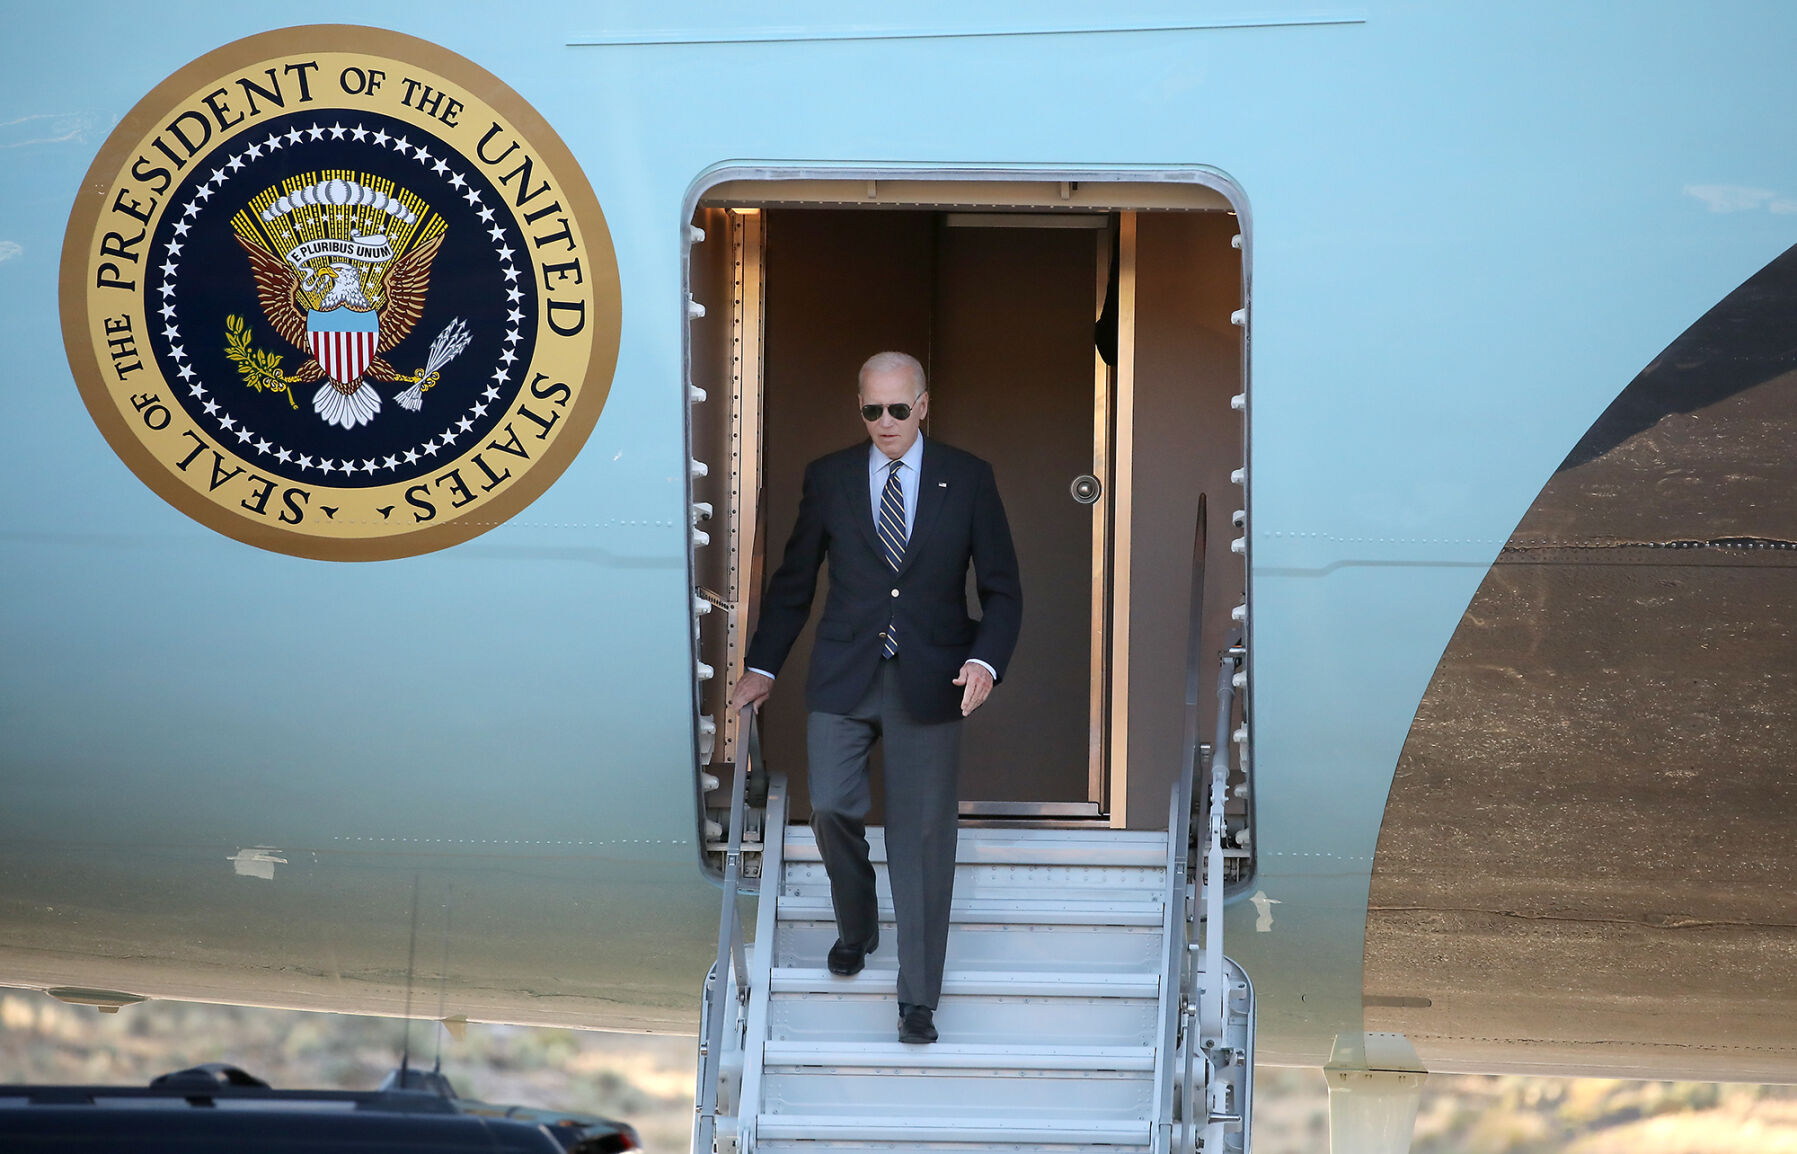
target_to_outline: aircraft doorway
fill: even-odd
[[[728,445],[729,471],[694,479],[695,498],[714,510],[702,533],[727,548],[696,551],[698,587],[721,612],[700,619],[700,660],[716,672],[701,688],[701,708],[719,730],[708,760],[725,763],[735,738],[721,705],[739,673],[759,591],[781,555],[795,518],[805,463],[866,436],[855,410],[855,371],[871,352],[893,348],[918,355],[930,377],[931,406],[924,433],[992,462],[1016,544],[1025,593],[1025,626],[1005,680],[965,728],[961,795],[964,816],[1129,823],[1130,795],[1158,789],[1159,804],[1138,808],[1136,825],[1163,821],[1165,788],[1177,761],[1184,662],[1183,587],[1142,613],[1132,592],[1154,593],[1155,575],[1135,572],[1140,561],[1190,575],[1191,509],[1207,483],[1213,509],[1229,509],[1228,473],[1242,463],[1241,421],[1227,399],[1241,387],[1240,333],[1228,316],[1240,304],[1240,253],[1230,247],[1235,222],[1214,195],[1212,212],[1142,212],[966,202],[863,206],[770,195],[762,183],[752,204],[701,205],[693,221],[707,239],[693,246],[690,285],[705,314],[692,322],[692,378],[709,399],[694,406],[694,456]],[[793,649],[761,719],[768,764],[788,774],[798,817],[805,815],[804,682],[813,637],[809,627]],[[1143,397],[1135,376],[1143,333],[1155,338],[1156,396],[1164,393],[1190,438],[1147,467],[1132,455]],[[1175,642],[1177,669],[1149,669],[1172,709],[1136,708],[1131,676],[1155,665],[1160,634]],[[1212,526],[1234,581],[1212,578],[1219,635],[1242,592],[1241,557],[1227,553],[1229,535]],[[1143,478],[1152,481],[1151,511],[1177,527],[1143,544],[1130,525]],[[1175,333],[1207,327],[1228,340],[1222,356],[1195,367]],[[1099,355],[1094,331],[1110,295],[1117,351]],[[1170,282],[1148,311],[1136,303],[1142,271]],[[1173,759],[1131,776],[1137,759],[1170,742]],[[1143,230],[1157,242],[1151,269],[1137,267]],[[1194,309],[1214,304],[1208,326],[1197,325]],[[1190,259],[1204,248],[1222,264]]]
[[[1104,812],[1102,639],[1093,638],[1093,604],[1102,607],[1110,559],[1102,528],[1107,506],[1075,497],[1074,481],[1092,477],[1092,496],[1101,495],[1110,438],[1107,368],[1095,355],[1093,337],[1110,257],[1112,221],[1106,216],[1046,218],[1077,227],[1040,228],[1043,218],[1020,215],[942,214],[934,218],[934,288],[928,365],[933,379],[929,434],[992,462],[1007,509],[1024,579],[1026,623],[1004,684],[964,728],[962,810],[976,814],[1095,817]]]

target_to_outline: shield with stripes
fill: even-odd
[[[374,357],[379,333],[379,314],[373,310],[357,310],[344,305],[324,311],[309,310],[307,316],[308,338],[312,353],[331,380],[346,386],[357,383]]]

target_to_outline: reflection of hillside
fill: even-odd
[[[1726,1100],[1715,1110],[1663,1115],[1615,1127],[1580,1140],[1567,1148],[1567,1154],[1638,1154],[1643,1151],[1675,1151],[1685,1154],[1784,1154],[1797,1150],[1797,1102],[1762,1098],[1732,1102]]]
[[[372,1088],[395,1066],[403,1027],[398,1020],[183,1003],[148,1002],[109,1016],[22,991],[0,992],[0,1081],[142,1083],[159,1073],[204,1061],[229,1060],[279,1086]],[[1797,1087],[1436,1074],[1426,1083],[1412,1154],[1797,1154]],[[462,1041],[442,1038],[443,1067],[462,1093],[472,1097],[593,1112],[630,1121],[656,1154],[673,1154],[689,1147],[694,1071],[693,1038],[471,1025]],[[1256,1154],[1320,1154],[1327,1149],[1327,1103],[1323,1080],[1315,1071],[1266,1069],[1256,1089]],[[414,1061],[433,1061],[440,1032],[433,1022],[413,1024]]]
[[[1797,1088],[1768,1086],[1519,1077],[1431,1076],[1420,1113],[1414,1154],[1709,1154],[1789,1154],[1797,1149]]]
[[[1797,1087],[1434,1074],[1429,1076],[1418,1117],[1412,1154],[1797,1154]],[[1323,1079],[1313,1071],[1263,1070],[1256,1088],[1255,1154],[1323,1154],[1328,1148],[1327,1103]]]

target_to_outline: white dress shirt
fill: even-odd
[[[920,434],[899,460],[898,475],[904,503],[905,527],[907,542],[911,535],[915,520],[924,439]],[[869,478],[870,498],[876,532],[878,527],[883,496],[892,462],[875,444],[869,443]]]

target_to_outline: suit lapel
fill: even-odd
[[[884,556],[875,528],[869,477],[869,446],[863,446],[861,451],[847,454],[850,467],[845,467],[841,478],[846,488],[854,519],[868,547],[878,556]]]
[[[941,484],[947,479],[940,454],[932,451],[932,446],[927,437],[924,441],[919,474],[917,508],[903,558],[898,572],[902,574],[909,568],[926,541],[946,500],[948,489]]]

